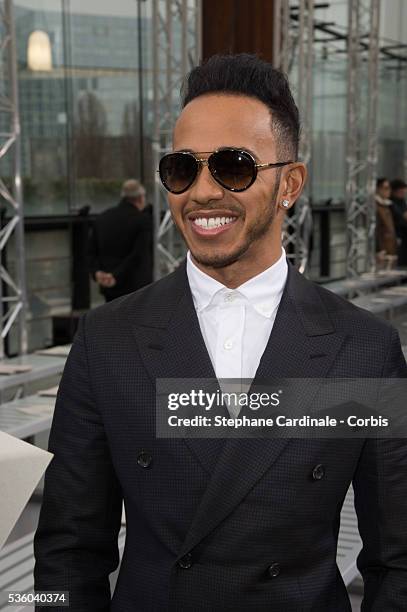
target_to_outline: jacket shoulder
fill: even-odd
[[[363,330],[367,332],[382,334],[387,337],[395,328],[386,320],[361,307],[354,304],[345,298],[336,294],[330,290],[316,283],[312,283],[316,286],[316,289],[336,329],[353,332],[353,334],[359,330]]]

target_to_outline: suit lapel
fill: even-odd
[[[271,334],[251,388],[262,381],[278,378],[322,378],[326,376],[344,340],[334,329],[316,287],[289,265],[289,274]],[[290,439],[271,439],[239,438],[226,441],[217,460],[213,474],[179,553],[180,558],[195,546],[232,512],[283,452],[287,450]],[[298,400],[305,409],[317,391],[313,384],[311,389],[304,387]]]
[[[139,311],[131,314],[136,340],[144,363],[155,386],[156,378],[188,378],[217,379],[201,333],[186,274],[185,262],[175,272],[161,281],[160,292],[152,295],[151,303],[139,301]],[[289,264],[289,274],[271,334],[257,371],[252,387],[266,380],[277,378],[325,378],[345,338],[336,333],[316,286],[308,281]],[[223,520],[230,514],[289,445],[290,439],[267,439],[242,438],[229,440],[215,439],[183,439],[185,443],[210,476],[207,487],[179,553],[179,558],[193,548]],[[306,386],[301,393],[301,406],[305,408],[313,398]]]
[[[133,312],[133,330],[144,363],[154,385],[159,378],[188,378],[217,380],[201,331],[188,282],[184,263],[170,276],[165,279],[168,285],[167,290],[160,300],[135,317]],[[223,439],[212,439],[186,438],[182,440],[208,473],[212,473],[224,443]],[[139,320],[139,324],[134,325],[134,319]]]

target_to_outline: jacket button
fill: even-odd
[[[143,451],[139,454],[137,458],[137,462],[140,467],[147,468],[151,465],[152,460],[152,456],[148,453]]]
[[[270,565],[267,571],[270,578],[274,578],[278,576],[280,573],[281,569],[280,564],[275,562]]]
[[[178,566],[183,569],[188,569],[192,566],[193,562],[192,561],[192,557],[191,553],[186,553],[178,562]]]
[[[320,464],[319,464],[315,466],[312,471],[312,478],[315,480],[321,480],[325,475],[325,469],[324,465]]]

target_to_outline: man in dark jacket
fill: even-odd
[[[406,199],[407,195],[407,183],[401,179],[394,179],[391,183],[391,199],[393,203],[392,209],[396,231],[398,237],[400,241],[398,252],[398,264],[401,266],[407,266],[407,203]]]
[[[152,282],[152,217],[150,207],[146,207],[145,192],[144,188],[138,180],[130,179],[123,184],[122,191],[122,198],[118,205],[103,212],[96,220],[91,234],[89,248],[90,270],[93,277],[99,285],[101,292],[108,301],[132,292]]]
[[[160,176],[167,189],[172,216],[190,249],[186,260],[174,273],[132,294],[88,312],[81,322],[60,384],[49,445],[54,457],[45,476],[44,499],[35,540],[35,591],[70,591],[70,612],[351,612],[351,605],[336,560],[341,507],[352,480],[363,548],[357,562],[365,582],[363,612],[407,611],[407,439],[357,436],[351,439],[299,438],[296,431],[275,440],[252,437],[204,439],[186,431],[183,437],[160,436],[156,428],[156,404],[159,379],[198,380],[199,389],[217,378],[252,379],[256,389],[269,380],[301,379],[299,402],[304,415],[314,405],[317,394],[328,390],[328,378],[374,379],[406,377],[407,369],[395,328],[307,279],[288,263],[280,241],[285,213],[299,197],[306,177],[305,165],[297,161],[299,128],[298,112],[284,76],[254,56],[231,55],[212,58],[191,72],[182,112],[174,130],[173,152],[160,161]],[[118,542],[123,500],[126,512],[126,545],[112,601],[108,576],[119,564]],[[208,413],[199,405],[196,416]],[[316,390],[305,379],[315,379]]]

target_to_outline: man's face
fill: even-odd
[[[138,201],[138,206],[139,210],[143,210],[145,208],[146,204],[146,200],[145,193],[143,193],[139,196]]]
[[[225,189],[214,180],[206,165],[200,171],[193,185],[181,195],[169,194],[169,203],[173,219],[195,260],[205,266],[220,268],[243,259],[248,263],[255,260],[263,250],[269,248],[273,225],[275,236],[276,199],[278,188],[279,169],[260,170],[253,185],[243,192],[232,192]],[[195,99],[184,108],[175,126],[173,142],[173,151],[190,150],[200,158],[207,158],[208,153],[223,147],[241,148],[250,151],[258,163],[288,161],[277,156],[276,136],[272,133],[270,111],[262,102],[245,96],[209,94]],[[232,222],[224,224],[219,228],[208,230],[196,223],[196,218],[232,218]],[[282,216],[280,211],[278,222],[281,227]]]
[[[401,199],[405,200],[407,197],[407,187],[405,188],[402,187],[397,190],[394,191],[394,197],[398,198],[396,199]]]
[[[145,194],[143,191],[140,195],[135,198],[133,198],[133,203],[136,208],[141,211],[145,208],[146,204],[146,199]]]

